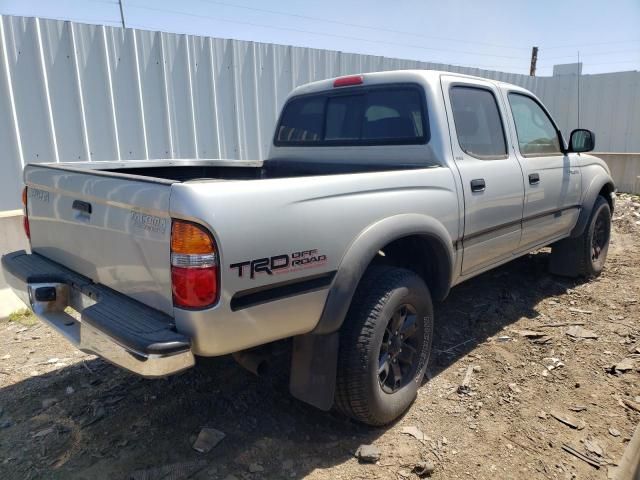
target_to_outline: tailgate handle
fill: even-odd
[[[74,200],[72,205],[72,209],[88,214],[92,214],[92,205],[88,202],[83,201],[79,200]]]

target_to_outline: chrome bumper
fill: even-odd
[[[148,339],[132,338],[141,327],[137,325],[129,331],[117,336],[107,333],[109,318],[101,314],[99,323],[85,315],[84,311],[91,312],[101,302],[110,302],[109,312],[120,308],[124,310],[118,319],[126,318],[135,324],[136,314],[146,309],[154,315],[164,315],[132,300],[110,291],[105,287],[93,284],[88,280],[80,285],[76,283],[77,273],[73,279],[69,279],[69,271],[59,266],[59,272],[54,274],[49,270],[43,274],[31,275],[37,277],[37,281],[30,281],[29,274],[21,271],[13,264],[11,256],[21,255],[22,263],[30,257],[37,257],[38,262],[46,261],[45,265],[54,269],[58,266],[40,256],[18,252],[2,257],[2,263],[7,282],[23,302],[32,309],[36,316],[65,337],[75,346],[83,352],[94,354],[120,367],[145,377],[160,377],[170,375],[192,367],[196,363],[189,342],[185,343],[183,335],[175,333],[175,339],[167,328],[158,342]],[[127,310],[132,302],[136,303],[134,310]],[[48,276],[57,281],[45,281]],[[158,323],[162,329],[166,324]],[[141,325],[148,326],[149,321]],[[150,328],[150,336],[154,333]],[[139,347],[131,346],[138,343]]]

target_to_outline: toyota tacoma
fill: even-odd
[[[585,128],[572,131],[567,143],[543,103],[524,88],[500,82],[444,72],[414,70],[353,75],[304,84],[290,94],[278,119],[268,158],[263,161],[215,160],[154,160],[26,164],[24,171],[24,224],[31,250],[5,254],[1,261],[9,284],[37,316],[81,349],[145,377],[168,376],[192,367],[196,358],[233,354],[240,362],[257,370],[261,358],[274,344],[289,343],[289,388],[293,396],[324,410],[335,409],[359,421],[376,426],[392,422],[410,406],[423,379],[430,354],[434,325],[433,301],[442,301],[453,286],[541,247],[551,246],[549,268],[553,274],[588,277],[600,275],[607,255],[614,202],[614,183],[604,161],[584,153],[594,149],[595,135]]]

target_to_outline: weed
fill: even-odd
[[[29,327],[35,325],[38,321],[32,311],[27,309],[23,309],[14,312],[9,315],[8,320],[10,322],[14,322],[24,326]]]

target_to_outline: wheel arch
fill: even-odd
[[[313,331],[293,338],[290,383],[289,388],[292,395],[298,399],[323,410],[329,410],[333,404],[336,385],[339,339],[339,332],[350,306],[356,289],[368,267],[375,261],[379,261],[379,252],[387,249],[392,260],[407,268],[407,252],[402,249],[410,243],[417,245],[418,261],[433,260],[432,267],[421,275],[427,284],[434,299],[443,299],[451,288],[454,260],[453,242],[447,230],[440,222],[429,216],[417,214],[402,214],[381,220],[365,228],[352,243],[343,257],[330,289],[320,320]]]
[[[381,220],[363,230],[350,246],[344,255],[332,284],[320,319],[312,334],[327,334],[337,331],[344,321],[356,288],[369,265],[375,262],[394,265],[412,270],[421,276],[429,288],[434,300],[441,300],[445,298],[451,286],[454,261],[453,242],[446,228],[438,221],[432,217],[418,214],[402,214]]]
[[[570,235],[571,239],[580,236],[586,228],[598,196],[603,196],[607,201],[613,214],[615,206],[615,186],[613,180],[603,172],[595,176],[587,188],[583,197],[581,211],[576,224]]]

